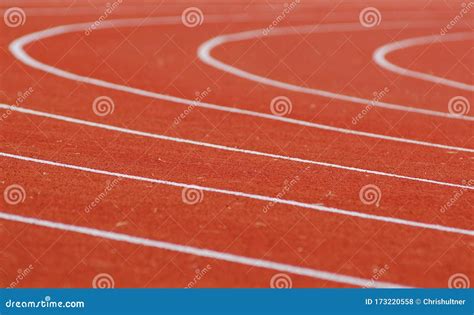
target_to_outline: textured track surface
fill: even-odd
[[[92,286],[139,287],[314,287],[401,286],[430,287],[467,286],[473,277],[474,143],[472,35],[455,35],[472,31],[472,7],[457,2],[423,1],[377,4],[368,11],[376,21],[362,19],[367,5],[356,1],[290,2],[284,3],[237,2],[218,4],[202,2],[181,3],[126,1],[121,2],[45,1],[34,2],[6,1],[0,5],[5,18],[17,6],[25,13],[19,22],[5,20],[0,29],[0,191],[0,284],[4,287],[88,287]],[[385,59],[402,70],[398,72],[380,66],[373,54],[378,48],[412,38],[415,44],[388,52]],[[215,42],[207,58],[202,52],[208,42]],[[407,69],[439,81],[408,75]],[[428,35],[433,37],[428,43],[417,43]]]

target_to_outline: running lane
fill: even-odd
[[[114,177],[2,158],[3,189],[12,184],[24,186],[27,198],[21,205],[3,204],[2,211],[32,217],[231,253],[367,279],[375,278],[384,267],[382,281],[413,286],[446,286],[448,278],[457,271],[471,275],[470,236],[327,213],[305,208],[207,192],[200,203],[190,206],[183,201],[181,188],[123,179],[89,212],[84,211],[113,181]],[[281,198],[363,213],[472,230],[472,193],[465,190],[311,165],[174,143],[16,113],[11,113],[1,124],[2,152],[146,177]],[[33,87],[34,93],[20,106],[137,130],[225,145],[459,184],[472,178],[472,153],[371,139],[201,108],[185,112],[186,106],[75,82],[47,74],[20,64],[5,50],[10,41],[22,35],[56,25],[95,20],[92,16],[80,18],[55,18],[54,22],[27,24],[22,29],[10,30],[2,38],[4,74],[2,78],[3,103],[14,103],[18,92]],[[292,118],[346,128],[468,148],[472,148],[472,123],[396,112],[377,108],[355,128],[350,121],[364,106],[283,91],[244,80],[202,64],[196,57],[197,46],[217,35],[264,27],[275,17],[261,19],[253,13],[251,22],[227,23],[207,23],[192,29],[179,25],[99,30],[86,37],[83,33],[64,34],[29,45],[26,51],[38,60],[72,72],[143,89],[193,99],[210,89],[201,101],[269,113],[271,98],[281,95],[289,97],[293,104]],[[21,286],[89,286],[95,275],[104,272],[113,275],[117,286],[185,286],[196,276],[196,270],[212,266],[198,286],[244,286],[267,287],[276,271],[112,241],[2,220],[2,284],[9,285],[18,269],[34,264],[34,272]],[[229,44],[218,49],[215,56],[280,80],[306,75],[295,58],[283,60],[292,71],[268,73],[265,68],[269,50],[285,52],[280,40],[271,38],[264,41]],[[362,35],[345,33],[361,49],[360,62],[370,62],[372,49],[391,40],[424,34],[421,29],[401,31],[376,31],[370,44]],[[392,101],[441,110],[441,102],[433,103],[431,94],[419,102],[394,89],[388,94]],[[311,44],[324,49],[321,60],[338,51],[329,35],[310,35],[301,45]],[[357,80],[359,97],[370,97],[373,73],[383,73],[371,63]],[[360,188],[368,184],[378,185],[382,196],[379,206],[363,204],[359,197]],[[114,112],[102,118],[93,112],[92,103],[97,96],[109,96],[114,102]],[[347,284],[291,274],[294,286],[343,286]],[[324,73],[330,88],[338,88],[346,82],[337,62],[336,67]],[[309,61],[316,56],[314,50],[298,49],[296,55]],[[342,65],[354,51],[343,45],[338,59]],[[292,25],[310,22],[296,14],[283,22]],[[397,78],[397,85],[413,88],[406,78]],[[444,87],[436,87],[437,93],[450,95]],[[333,13],[333,22],[348,22]],[[357,23],[358,7],[342,13],[353,12]],[[443,208],[454,197],[455,203]],[[427,82],[418,82],[425,89]]]

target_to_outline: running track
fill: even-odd
[[[439,33],[462,10],[461,2],[409,1],[399,4],[373,4],[382,15],[377,26],[361,26],[359,13],[369,5],[353,1],[296,2],[282,20],[277,18],[286,9],[282,3],[234,2],[226,4],[123,1],[93,29],[89,27],[105,13],[105,3],[98,1],[65,1],[43,0],[32,3],[11,0],[1,3],[2,15],[11,7],[20,7],[27,14],[23,24],[15,27],[1,24],[0,149],[1,188],[0,231],[0,285],[28,287],[91,287],[101,278],[117,287],[223,287],[266,287],[278,285],[297,287],[344,287],[383,286],[445,287],[474,280],[473,261],[474,150],[472,12],[457,21],[443,36]],[[182,20],[183,10],[197,6],[203,13],[200,26]],[[360,193],[367,184],[377,196],[373,202]],[[92,106],[97,98],[105,100],[99,107]],[[452,108],[453,97],[462,108]]]

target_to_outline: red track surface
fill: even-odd
[[[191,206],[182,201],[182,188],[125,179],[119,182],[104,199],[87,214],[84,210],[115,177],[0,157],[0,191],[15,183],[26,191],[25,201],[14,205],[0,199],[1,212],[110,231],[373,280],[382,267],[386,269],[379,281],[417,287],[446,287],[452,274],[461,273],[473,280],[474,237],[317,211],[288,205],[275,204],[265,212],[268,202],[205,191],[202,202]],[[89,127],[14,112],[0,122],[0,152],[144,177],[276,197],[292,179],[299,178],[281,198],[370,214],[473,230],[474,193],[462,189],[194,146]],[[192,29],[182,25],[134,27],[96,30],[89,36],[77,32],[41,40],[27,47],[27,52],[37,60],[77,74],[193,100],[198,92],[211,88],[205,102],[270,114],[269,102],[281,94],[291,99],[293,106],[288,117],[337,127],[474,149],[473,122],[390,110],[375,107],[355,126],[350,121],[364,109],[364,105],[288,91],[246,80],[203,64],[196,56],[198,46],[210,38],[224,34],[267,27],[283,8],[282,3],[236,3],[226,6],[200,2],[179,4],[134,4],[150,7],[150,12],[126,13],[130,0],[108,18],[180,15],[186,7],[197,6],[207,15],[247,13],[254,21],[234,23],[205,23]],[[0,25],[1,103],[14,104],[19,90],[35,89],[20,107],[142,131],[270,153],[459,184],[474,179],[474,154],[356,136],[196,107],[175,127],[172,122],[187,108],[180,104],[143,97],[64,79],[24,65],[7,50],[11,41],[23,35],[59,25],[95,21],[105,8],[97,2],[97,13],[74,15],[75,7],[84,5],[74,1],[67,16],[35,16],[31,9],[24,26],[13,28]],[[368,32],[348,32],[272,37],[226,44],[215,49],[213,56],[236,67],[276,80],[371,99],[376,91],[391,89],[382,101],[446,112],[449,99],[459,95],[474,101],[471,92],[402,76],[382,69],[372,61],[372,51],[388,42],[438,33],[459,11],[460,2],[408,1],[399,9],[400,4],[375,4],[383,16],[381,24]],[[99,273],[112,274],[116,287],[184,287],[194,280],[196,270],[210,265],[212,269],[196,283],[195,287],[268,287],[271,279],[278,271],[110,240],[0,219],[0,285],[5,287],[16,281],[18,272],[32,265],[34,270],[16,285],[23,287],[90,287],[92,279]],[[472,40],[415,47],[391,53],[389,60],[400,66],[472,84],[473,59]],[[304,1],[278,26],[293,26],[314,23],[358,22],[359,12],[368,4],[327,2],[309,4]],[[290,274],[293,287],[339,287],[352,285]],[[358,196],[361,188],[369,183],[378,186],[382,193],[379,206],[363,204]],[[424,28],[382,29],[384,22],[436,20],[440,25]],[[92,112],[92,102],[101,95],[114,100],[114,112],[102,118]],[[472,16],[459,22],[453,32],[469,30]],[[462,194],[445,212],[439,210],[461,190]]]

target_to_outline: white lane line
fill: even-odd
[[[6,213],[0,211],[0,219],[53,229],[81,234],[105,239],[133,244],[192,255],[214,259],[243,265],[280,271],[313,278],[362,287],[366,286],[394,288],[403,288],[404,286],[387,282],[373,281],[369,279],[360,278],[326,271],[302,267],[265,260],[216,251],[214,250],[183,245],[134,236],[126,234],[107,231],[81,226],[73,225]]]
[[[102,170],[85,167],[69,164],[18,155],[2,152],[0,152],[0,156],[20,160],[41,164],[82,171],[92,173],[105,175],[158,184],[176,187],[194,189],[215,193],[268,202],[310,209],[316,211],[336,214],[359,218],[361,219],[377,221],[432,230],[450,233],[474,236],[474,231],[465,229],[402,219],[386,216],[376,215],[324,206],[316,204],[310,204],[292,200],[282,199],[266,196],[242,192],[183,183],[163,180]]]
[[[75,124],[82,125],[114,131],[129,134],[162,140],[188,144],[210,148],[220,150],[260,156],[284,160],[333,168],[362,173],[388,177],[425,183],[469,190],[474,190],[474,186],[464,185],[428,179],[401,175],[347,166],[286,156],[238,148],[215,144],[168,136],[119,127],[60,115],[13,106],[4,104],[0,104],[0,109],[4,109],[29,115],[37,116]]]
[[[426,109],[379,101],[373,103],[373,100],[332,92],[325,90],[300,86],[268,78],[243,70],[221,61],[212,56],[212,50],[217,47],[227,43],[248,40],[265,37],[260,29],[254,30],[222,35],[213,38],[203,43],[198,49],[198,56],[201,61],[208,65],[239,77],[267,85],[291,91],[341,100],[349,102],[379,107],[393,110],[416,113],[430,116],[434,116],[452,119],[456,119],[474,121],[474,117],[468,116],[453,115],[453,114]],[[313,25],[309,25],[285,27],[280,27],[269,32],[267,36],[279,36],[312,33],[343,32],[365,31],[368,29],[361,26],[360,23],[340,23],[342,24]],[[407,26],[406,21],[402,26]]]
[[[441,149],[467,152],[474,153],[474,149],[447,145],[389,136],[372,133],[341,128],[300,120],[253,111],[203,102],[196,102],[192,100],[135,88],[98,79],[80,75],[60,69],[50,65],[45,64],[31,57],[25,50],[25,46],[40,40],[68,33],[84,31],[89,27],[91,23],[81,23],[54,27],[25,35],[15,40],[9,45],[9,49],[16,58],[25,64],[31,67],[51,74],[71,80],[146,97],[157,99],[179,104],[196,106],[203,108],[261,118],[334,132],[352,135],[423,146]],[[103,21],[98,27],[98,29],[106,29],[116,27],[147,26],[160,25],[171,25],[181,23],[181,17],[172,16],[170,17],[163,17],[143,19],[122,19]],[[206,22],[231,22],[244,21],[248,18],[244,16],[212,16],[206,16]],[[354,24],[330,24],[323,27],[328,32],[335,29],[340,30],[351,30]],[[405,26],[407,23],[392,23],[388,22],[383,24],[385,28],[394,28]],[[419,25],[425,28],[429,23],[425,21]],[[457,116],[453,116],[459,119],[464,119]]]
[[[417,37],[389,43],[378,48],[376,50],[373,55],[373,60],[381,67],[385,69],[401,75],[415,78],[464,90],[469,91],[474,91],[474,87],[473,85],[448,79],[434,75],[404,68],[396,65],[388,61],[386,57],[389,53],[407,48],[435,43],[471,40],[471,45],[472,47],[473,33],[469,32],[462,32],[460,33],[455,33],[443,35],[436,35]]]

